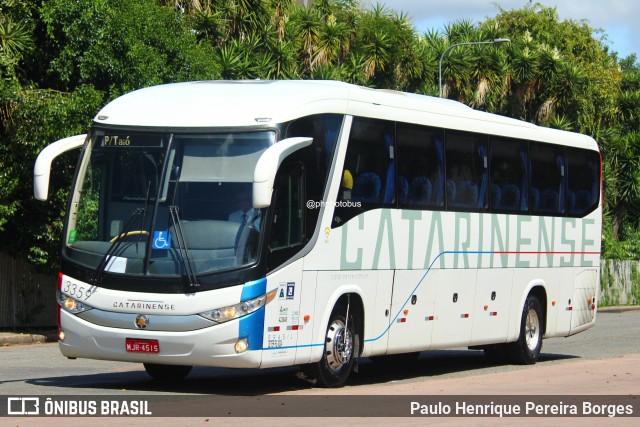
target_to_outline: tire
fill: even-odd
[[[144,363],[144,367],[148,375],[158,382],[169,383],[180,381],[188,375],[192,369],[192,366],[171,365]]]
[[[310,366],[308,372],[310,376],[316,380],[316,385],[328,388],[334,388],[343,386],[346,382],[354,366],[357,356],[357,352],[359,348],[359,337],[356,331],[352,315],[349,314],[348,323],[345,318],[346,308],[336,305],[330,317],[325,336],[324,352],[321,360],[317,363]]]
[[[539,299],[535,296],[529,295],[526,300],[523,309],[521,321],[520,334],[518,340],[509,344],[509,353],[513,362],[519,364],[528,365],[536,363],[540,355],[542,346],[543,324],[543,313]]]

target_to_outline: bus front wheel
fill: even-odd
[[[533,295],[529,295],[526,299],[522,314],[521,322],[520,335],[517,341],[511,343],[509,348],[511,357],[514,362],[521,364],[534,364],[538,359],[541,351],[543,331],[543,313],[539,299]]]
[[[324,352],[322,358],[318,363],[311,365],[310,370],[311,376],[317,380],[316,384],[323,387],[331,388],[343,386],[347,380],[354,366],[358,350],[359,337],[355,327],[353,317],[343,306],[336,306],[332,312],[325,336]]]
[[[170,365],[147,363],[143,363],[144,367],[148,375],[157,381],[168,383],[181,380],[187,376],[192,369],[192,366]]]

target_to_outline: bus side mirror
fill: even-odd
[[[64,153],[82,146],[87,136],[86,134],[82,134],[62,139],[50,144],[41,151],[36,160],[34,167],[34,197],[39,200],[47,200],[51,168],[51,164],[55,158]]]
[[[270,206],[275,178],[280,165],[285,158],[294,152],[311,144],[314,139],[307,137],[293,137],[277,142],[266,150],[260,157],[257,162],[254,170],[253,189],[253,207],[257,209]]]

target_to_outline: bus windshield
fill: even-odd
[[[259,157],[275,140],[275,131],[205,134],[151,133],[95,129],[92,134],[79,168],[68,218],[65,253],[70,260],[96,271],[137,275],[194,275],[235,268],[256,262],[264,211],[252,209],[252,184],[254,167]]]

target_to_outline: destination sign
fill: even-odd
[[[108,134],[100,137],[100,146],[106,148],[126,148],[130,147],[135,148],[162,148],[164,145],[164,140],[162,136],[157,134]]]

